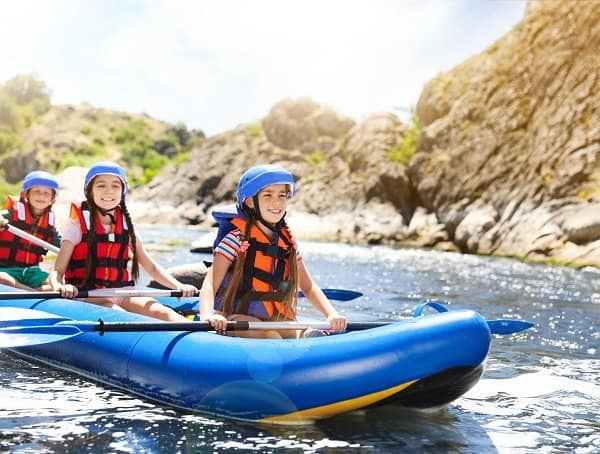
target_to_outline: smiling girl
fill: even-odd
[[[215,247],[214,260],[204,280],[200,295],[200,318],[208,321],[219,333],[224,333],[228,320],[247,321],[265,321],[296,320],[297,290],[301,289],[308,299],[329,321],[333,332],[343,331],[346,327],[346,319],[338,313],[314,281],[297,249],[296,243],[285,221],[288,199],[294,194],[295,186],[292,174],[284,168],[274,165],[259,165],[249,169],[241,176],[237,190],[237,216],[230,220],[234,227]],[[302,336],[311,337],[322,333],[318,332],[272,331],[274,330],[234,332],[236,336],[277,338]]]
[[[140,266],[153,278],[168,288],[181,290],[184,296],[193,296],[197,290],[194,286],[183,284],[169,274],[149,256],[140,237],[135,230],[125,202],[128,189],[125,171],[115,163],[106,161],[94,164],[86,174],[84,188],[86,200],[79,205],[72,204],[70,218],[63,232],[63,241],[56,260],[54,272],[50,275],[50,283],[53,289],[59,290],[62,296],[68,298],[76,297],[79,289],[121,288],[134,286],[138,278]],[[95,304],[136,313],[168,321],[186,321],[188,320],[150,297],[116,297],[94,298],[84,300]],[[127,267],[131,255],[131,270]]]

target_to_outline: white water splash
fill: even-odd
[[[529,398],[538,397],[564,391],[571,392],[578,392],[594,399],[600,399],[600,386],[593,383],[555,375],[548,371],[543,369],[538,372],[525,374],[506,379],[483,379],[471,390],[464,397],[468,399],[479,400],[486,400],[502,394],[522,398]]]

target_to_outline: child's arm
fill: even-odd
[[[57,230],[59,229],[55,229],[52,236],[51,244],[56,245],[54,246],[60,247],[62,242],[62,238],[60,232]]]
[[[298,261],[298,266],[299,286],[308,300],[322,313],[325,315],[332,328],[331,332],[340,332],[346,330],[347,321],[345,317],[338,314],[336,310],[327,298],[323,292],[313,279],[305,265],[302,259]]]
[[[72,298],[77,296],[77,289],[72,285],[64,284],[64,276],[70,261],[75,245],[69,240],[62,241],[60,249],[56,258],[53,271],[49,274],[49,283],[52,289],[60,291],[61,295],[66,298]]]
[[[147,252],[142,242],[139,237],[136,237],[136,249],[139,265],[154,279],[161,284],[169,288],[182,291],[184,297],[194,296],[198,290],[195,286],[187,284],[183,284],[165,270],[153,260]]]
[[[214,254],[214,260],[205,277],[200,292],[200,319],[209,321],[214,328],[219,332],[225,331],[227,321],[223,314],[214,311],[214,302],[215,296],[223,280],[231,263],[221,254]]]
[[[8,223],[8,220],[4,217],[8,217],[9,213],[9,211],[7,210],[0,210],[0,231],[4,229]]]

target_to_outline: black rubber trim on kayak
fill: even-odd
[[[451,402],[461,396],[469,390],[478,382],[484,371],[484,366],[481,364],[477,366],[464,366],[451,368],[425,378],[420,380],[401,391],[373,405],[374,406],[389,404],[421,409],[442,406]]]
[[[102,336],[105,334],[104,327],[104,322],[102,318],[99,318],[98,321],[98,327],[94,330],[98,331],[100,336]]]

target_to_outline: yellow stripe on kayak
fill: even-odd
[[[365,407],[384,399],[401,391],[419,380],[413,380],[387,389],[355,398],[326,405],[312,408],[283,415],[275,416],[261,419],[260,421],[270,423],[296,423],[326,418],[342,413],[351,411]]]

